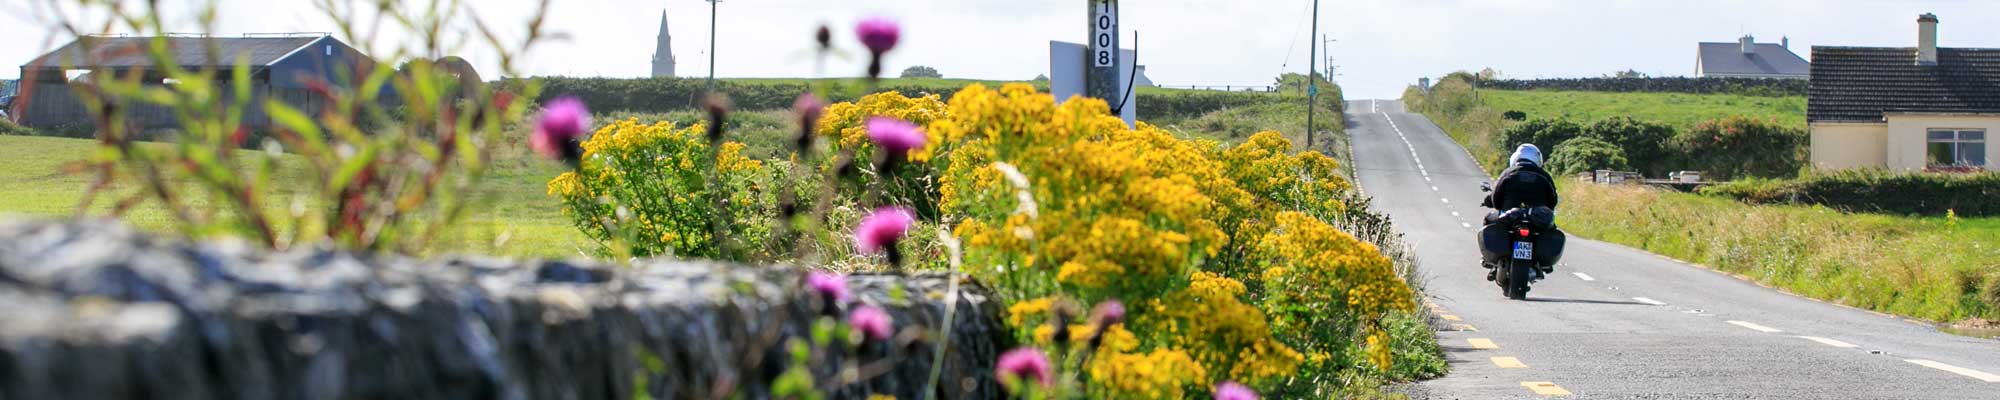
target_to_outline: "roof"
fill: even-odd
[[[1753,53],[1746,54],[1742,51],[1740,42],[1717,43],[1711,42],[1699,43],[1698,61],[1704,75],[1789,75],[1804,76],[1810,73],[1810,64],[1784,46],[1778,44],[1762,43],[1753,43]]]
[[[1925,67],[1916,63],[1916,48],[1907,47],[1895,48],[1814,46],[1812,52],[1814,61],[1808,91],[1808,121],[1882,122],[1884,113],[1930,113],[1981,114],[2000,113],[2000,49],[1938,48],[1938,64]]]
[[[260,67],[269,65],[325,36],[243,37],[238,38],[169,36],[164,38],[178,65],[184,67],[205,67],[214,63],[223,66],[233,66],[238,55],[247,55],[251,66]],[[22,68],[37,68],[114,69],[155,66],[153,61],[143,50],[150,41],[162,37],[120,37],[86,36],[31,61]],[[218,52],[213,58],[210,53],[211,48]]]

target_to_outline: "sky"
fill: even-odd
[[[1732,42],[1746,33],[1765,43],[1789,36],[1792,50],[1807,58],[1813,45],[1914,47],[1917,15],[1930,11],[1939,15],[1941,47],[2000,47],[2000,36],[1976,27],[2000,26],[1999,0],[1323,0],[1318,14],[1320,31],[1327,39],[1339,81],[1350,99],[1393,98],[1419,77],[1490,67],[1511,78],[1593,77],[1628,68],[1656,76],[1692,75],[1697,42]],[[1074,0],[726,0],[717,7],[715,73],[722,77],[811,77],[817,74],[810,54],[812,30],[823,24],[833,27],[837,46],[849,49],[850,57],[828,61],[824,76],[859,76],[865,68],[851,25],[864,17],[881,16],[902,21],[905,40],[885,63],[891,73],[912,65],[928,65],[953,78],[1025,80],[1047,72],[1049,40],[1081,42],[1087,34],[1086,2]],[[1270,85],[1279,73],[1307,71],[1309,47],[1322,42],[1310,36],[1311,0],[1126,0],[1121,7],[1122,42],[1129,48],[1138,35],[1140,57],[1154,83],[1173,86]],[[710,4],[702,0],[556,0],[548,26],[567,37],[531,49],[523,58],[522,72],[529,75],[636,77],[648,75],[662,10],[669,16],[678,72],[685,77],[707,75]],[[273,32],[335,31],[335,25],[316,11],[313,0],[220,0],[218,35]],[[52,32],[43,0],[0,0],[0,55],[0,65],[18,65],[70,39]],[[469,0],[473,12],[517,34],[534,8],[532,0]],[[199,0],[165,0],[175,29],[195,30],[190,16]],[[489,78],[496,64],[491,52],[473,48],[463,52]],[[18,77],[17,68],[0,68],[0,80]]]

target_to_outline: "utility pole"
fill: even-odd
[[[1313,128],[1315,102],[1317,91],[1317,80],[1313,77],[1317,70],[1318,46],[1309,46],[1309,65],[1308,73],[1306,79],[1308,84],[1307,95],[1308,101],[1307,110],[1305,149],[1313,149],[1315,132]],[[1319,0],[1314,0],[1313,8],[1312,27],[1312,36],[1319,36],[1317,28],[1319,9]]]
[[[1119,4],[1117,0],[1093,0],[1087,3],[1090,35],[1088,46],[1085,92],[1087,96],[1098,98],[1115,105],[1121,102],[1124,97],[1119,82],[1125,75],[1119,73],[1120,59],[1121,53],[1119,47]]]
[[[710,54],[709,75],[707,81],[707,91],[711,93],[715,92],[716,49],[716,40],[717,4],[722,0],[704,0],[711,3],[711,30],[709,56]]]

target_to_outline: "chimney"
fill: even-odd
[[[1916,61],[1919,65],[1936,65],[1938,60],[1937,43],[1937,25],[1939,21],[1933,13],[1924,13],[1918,18],[1919,34]]]
[[[1789,49],[1789,40],[1788,36],[1785,36],[1781,37],[1781,43],[1780,43],[1782,48]]]
[[[1753,36],[1749,35],[1745,35],[1739,39],[1742,54],[1754,54],[1755,50],[1754,46],[1755,44]]]

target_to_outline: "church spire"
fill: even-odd
[[[656,51],[652,61],[652,77],[675,77],[675,58],[672,52],[671,39],[666,11],[663,9],[656,46]]]

